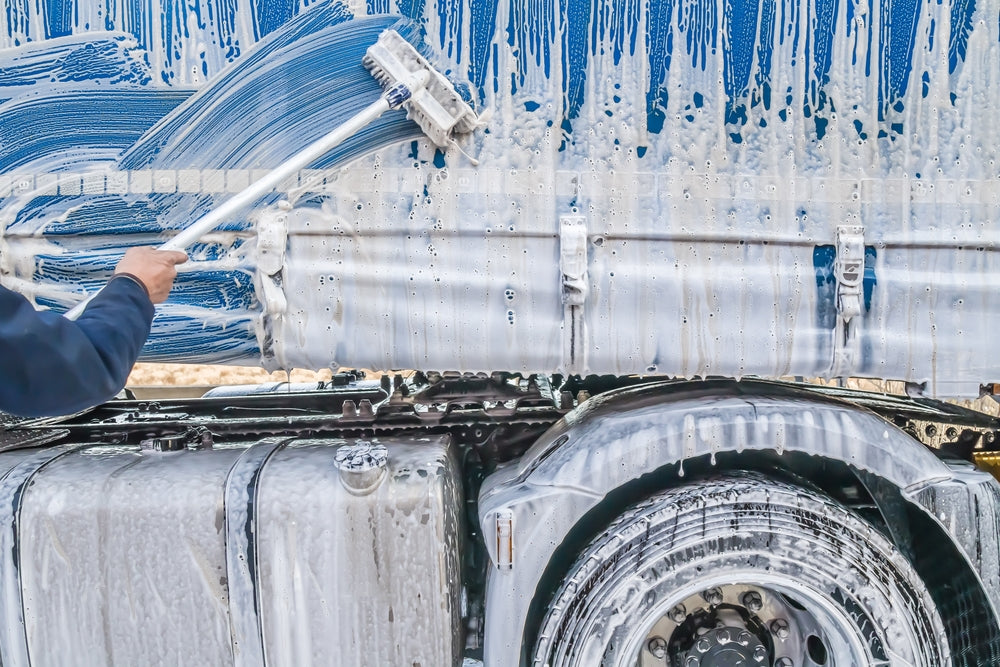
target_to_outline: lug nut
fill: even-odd
[[[695,646],[697,650],[701,653],[706,653],[711,649],[711,644],[709,640],[703,637],[696,642]]]
[[[754,651],[753,656],[754,661],[760,663],[764,662],[767,657],[767,649],[763,646],[757,646]]]
[[[787,657],[783,657],[774,662],[775,667],[794,667],[794,663],[792,659]]]
[[[662,659],[666,657],[667,651],[667,643],[665,639],[659,636],[654,636],[647,642],[647,649],[655,658]]]
[[[696,656],[688,656],[685,662],[685,667],[699,667],[701,664],[700,658]]]
[[[743,646],[747,646],[752,639],[752,635],[746,630],[739,631],[736,641]]]
[[[747,591],[742,597],[742,604],[752,613],[757,613],[762,609],[763,603],[761,595],[756,591]]]
[[[713,587],[703,592],[702,595],[706,602],[712,605],[717,605],[722,603],[723,597],[721,590],[717,587]]]
[[[721,644],[725,644],[731,642],[731,634],[729,630],[725,628],[721,628],[716,631],[716,637],[717,641]]]
[[[686,607],[682,604],[679,604],[672,608],[668,613],[668,617],[675,623],[680,624],[686,619],[687,615]]]
[[[771,632],[780,639],[785,640],[789,635],[789,624],[784,618],[774,619],[770,625]]]

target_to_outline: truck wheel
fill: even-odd
[[[544,615],[534,653],[535,666],[696,667],[720,666],[839,667],[847,665],[950,665],[951,661],[943,624],[928,591],[909,563],[878,530],[840,504],[813,491],[753,475],[733,476],[687,485],[662,492],[630,508],[588,546],[569,571]]]

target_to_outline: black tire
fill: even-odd
[[[678,486],[629,508],[588,546],[568,572],[545,613],[534,652],[535,666],[564,667],[739,664],[838,667],[845,665],[951,665],[944,626],[927,590],[910,564],[880,531],[840,504],[813,491],[749,474]]]

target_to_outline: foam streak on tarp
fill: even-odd
[[[98,0],[89,2],[9,2],[4,13],[5,29],[0,30],[0,49],[17,47],[55,37],[86,34],[101,30],[131,34],[140,48],[147,52],[149,62],[157,73],[157,85],[189,85],[203,83],[240,57],[255,41],[254,11],[251,0],[145,0],[138,2],[127,0]]]
[[[56,81],[102,80],[107,84],[120,84],[131,83],[142,85],[150,83],[151,73],[142,51],[131,36],[110,32],[92,32],[83,37],[70,36],[29,43],[19,48],[0,51],[0,100],[28,91],[29,87]]]
[[[46,157],[71,163],[79,157],[81,152],[87,152],[87,159],[94,160],[93,151],[107,151],[109,159],[130,146],[159,119],[169,113],[189,96],[190,91],[155,91],[143,89],[112,89],[79,86],[56,99],[30,96],[17,99],[0,106],[3,123],[0,127],[0,170],[7,171],[21,169]],[[79,120],[93,118],[116,118],[115,122],[101,123],[83,122]],[[46,168],[53,169],[53,162],[48,162]]]
[[[837,224],[864,224],[866,244],[876,249],[872,296],[857,325],[861,340],[851,373],[925,381],[939,394],[977,393],[979,381],[1000,371],[989,364],[990,350],[975,348],[998,325],[995,289],[998,204],[994,165],[1000,157],[992,109],[1000,103],[997,3],[763,2],[717,1],[630,3],[562,1],[558,3],[498,2],[485,9],[440,12],[440,2],[412,15],[426,22],[428,40],[467,69],[481,99],[498,114],[474,150],[481,167],[466,171],[458,158],[439,159],[404,149],[365,163],[343,179],[362,190],[338,191],[329,222],[355,235],[324,248],[292,230],[290,257],[296,257],[289,280],[307,293],[320,275],[330,280],[297,305],[304,317],[288,330],[285,364],[334,358],[347,364],[550,370],[560,325],[560,279],[551,273],[559,215],[584,213],[590,235],[590,299],[585,308],[589,370],[596,372],[661,372],[681,374],[828,375],[834,332],[814,316],[821,309],[812,266],[813,249],[835,242]],[[414,187],[397,195],[391,182],[397,166]],[[328,306],[334,321],[315,318],[317,304]],[[457,282],[453,270],[469,265],[471,278]],[[406,158],[427,160],[407,175]]]
[[[74,83],[45,82],[0,108],[0,127],[13,138],[0,152],[4,172],[27,174],[27,185],[18,193],[14,176],[0,195],[5,263],[17,269],[4,282],[35,285],[30,294],[38,305],[63,310],[77,299],[74,294],[92,290],[107,279],[125,246],[161,243],[166,230],[181,228],[298,151],[378,97],[382,89],[360,63],[364,51],[395,18],[361,18],[346,26],[352,15],[335,2],[301,15],[272,32],[251,52],[192,96],[189,91],[116,87],[110,90],[93,80]],[[169,303],[160,308],[142,359],[253,363],[259,358],[260,307],[255,294],[253,244],[244,245],[252,221],[249,216],[228,222],[192,251],[194,262],[183,267]],[[390,113],[324,157],[315,167],[329,167],[384,144],[418,135],[420,130],[399,112]],[[102,68],[83,68],[97,79],[104,76]],[[41,110],[42,133],[30,119]],[[402,33],[413,36],[409,25],[397,24]]]

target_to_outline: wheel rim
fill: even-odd
[[[747,474],[668,489],[628,508],[581,552],[549,604],[537,635],[533,662],[538,667],[563,667],[597,664],[619,667],[708,667],[712,665],[763,665],[785,667],[825,667],[862,664],[877,665],[951,664],[946,634],[929,592],[906,560],[885,537],[847,509],[812,491]]]
[[[833,604],[825,593],[757,572],[747,573],[745,579],[754,584],[730,583],[743,578],[731,572],[724,581],[703,580],[697,590],[678,591],[667,604],[668,610],[655,621],[637,648],[636,667],[757,667],[838,667],[861,664],[879,665],[883,662],[874,658],[866,647],[872,640],[872,633]]]

